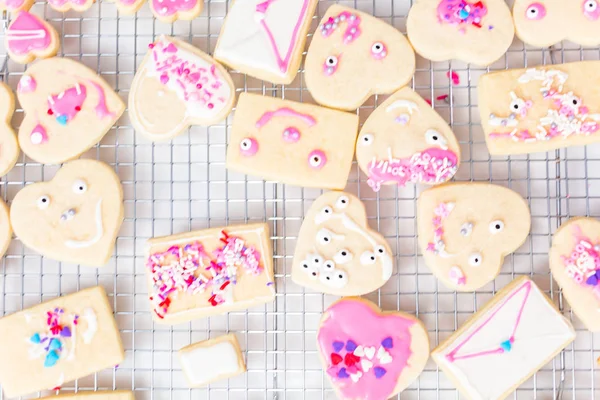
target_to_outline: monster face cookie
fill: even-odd
[[[433,61],[443,61],[454,59],[483,66],[490,65],[504,55],[513,41],[514,33],[514,27],[510,10],[504,0],[420,0],[415,3],[408,14],[407,23],[407,34],[416,52],[422,56]]]
[[[538,47],[547,47],[555,44],[563,40],[568,40],[583,46],[598,46],[600,42],[600,2],[596,0],[571,0],[567,1],[561,0],[515,0],[513,14],[517,36],[526,43]]]
[[[192,20],[199,16],[203,8],[203,0],[149,0],[150,9],[157,19],[165,23],[172,23],[178,20]]]
[[[2,176],[9,172],[14,166],[20,153],[16,137],[13,129],[11,126],[11,121],[15,108],[15,99],[12,91],[5,83],[0,83],[0,176]]]
[[[323,314],[317,334],[317,343],[325,372],[330,379],[340,399],[347,400],[370,399],[387,399],[401,392],[416,379],[423,369],[429,357],[429,344],[427,332],[421,322],[413,316],[397,311],[383,312],[374,304],[366,300],[351,297],[341,299],[330,306]]]
[[[45,256],[55,260],[92,266],[103,266],[111,256],[117,234],[123,219],[123,199],[122,188],[118,177],[108,165],[94,160],[77,160],[66,164],[59,170],[51,181],[28,185],[17,193],[12,203],[10,215],[12,225],[16,235],[25,245]]]
[[[154,43],[150,44],[148,54],[139,68],[132,83],[129,99],[129,109],[133,124],[137,131],[154,141],[171,139],[191,125],[209,125],[225,118],[232,109],[235,98],[235,87],[227,71],[209,56],[191,45],[170,37],[162,36]]]
[[[384,238],[378,233],[369,229],[364,205],[358,198],[348,193],[333,191],[324,194],[315,200],[305,217],[298,238],[292,268],[292,278],[295,283],[324,293],[344,296],[365,294],[376,290],[385,284],[393,273],[393,260],[392,253]]]
[[[31,62],[36,58],[47,58],[56,55],[59,47],[59,39],[56,30],[46,22],[33,14],[26,11],[19,11],[5,32],[5,46],[11,58],[17,62],[24,64]]]
[[[448,184],[430,189],[422,193],[418,200],[418,229],[419,243],[426,263],[432,271],[447,287],[459,291],[473,291],[493,280],[499,272],[505,256],[521,246],[529,234],[531,222],[530,212],[526,203],[517,193],[502,187],[485,183],[461,183],[459,184]]]
[[[374,191],[379,191],[382,185],[389,184],[405,185],[409,183],[421,183],[432,185],[446,182],[456,174],[460,160],[460,151],[456,138],[446,122],[417,94],[409,88],[404,88],[391,96],[371,114],[361,129],[356,145],[356,158],[360,167],[368,177],[368,183]]]
[[[397,29],[374,17],[356,10],[335,4],[328,9],[312,39],[305,61],[305,75],[307,87],[314,99],[319,103],[329,107],[345,110],[352,110],[358,108],[373,94],[390,94],[411,80],[415,69],[415,58],[413,49],[407,40]]]

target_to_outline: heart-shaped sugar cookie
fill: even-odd
[[[4,255],[10,244],[12,237],[12,229],[9,216],[9,209],[7,205],[0,198],[0,258]]]
[[[103,266],[111,256],[117,234],[123,219],[123,194],[119,178],[107,164],[93,160],[76,160],[66,164],[59,170],[51,181],[31,184],[20,190],[13,200],[10,213],[11,222],[16,235],[25,245],[45,256],[55,260],[92,266]]]
[[[201,13],[204,4],[203,0],[149,0],[150,9],[157,19],[165,23],[172,23],[177,20],[191,20],[197,17]]]
[[[3,176],[11,170],[17,161],[20,151],[18,145],[16,136],[11,125],[11,121],[15,107],[15,99],[12,91],[5,83],[0,83],[0,176]]]
[[[47,0],[50,6],[57,11],[62,12],[66,12],[72,9],[79,12],[83,12],[90,8],[94,4],[95,0]]]
[[[37,58],[47,58],[56,55],[59,47],[59,38],[55,29],[49,24],[35,15],[25,11],[19,11],[5,32],[5,43],[7,51],[12,59],[19,63],[26,64],[31,62]]]
[[[325,293],[344,296],[365,294],[378,289],[388,281],[393,271],[393,256],[388,244],[382,236],[368,227],[366,212],[363,204],[358,198],[348,193],[332,191],[317,198],[307,213],[301,227],[295,251],[292,269],[292,278],[295,283]]]
[[[114,2],[119,12],[124,15],[131,15],[136,13],[142,6],[146,0],[108,0]]]
[[[0,11],[6,10],[15,13],[22,10],[28,11],[32,6],[35,0],[0,0]]]

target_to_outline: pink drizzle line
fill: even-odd
[[[303,121],[310,127],[314,126],[317,122],[315,118],[310,115],[306,114],[300,113],[292,109],[287,107],[283,107],[278,109],[274,111],[269,111],[264,113],[256,123],[256,127],[259,129],[266,125],[272,118],[281,116],[282,117],[292,117],[297,118]]]
[[[106,97],[104,89],[100,85],[92,81],[88,81],[93,85],[97,92],[99,97],[98,103],[95,108],[96,113],[98,118],[102,119],[108,117],[114,117],[117,115],[114,113],[109,111],[106,102]]]

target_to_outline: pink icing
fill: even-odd
[[[288,143],[295,143],[299,141],[301,137],[301,133],[300,132],[297,128],[293,127],[289,127],[284,130],[284,131],[282,136],[284,141]]]
[[[371,49],[371,53],[374,59],[379,60],[384,59],[387,55],[387,48],[385,44],[380,42],[377,42],[373,44]]]
[[[26,0],[0,0],[0,4],[4,5],[7,10],[9,11],[13,11],[21,8]]]
[[[87,0],[48,0],[49,4],[55,7],[61,8],[66,5],[66,4],[71,3],[78,6],[82,6],[86,4]]]
[[[96,82],[90,81],[90,82],[97,92],[99,97],[98,103],[95,108],[96,114],[98,118],[102,119],[108,117],[114,117],[117,115],[109,111],[106,102],[106,97],[105,92],[101,85],[97,84]]]
[[[573,235],[576,243],[570,255],[566,256],[561,256],[567,275],[577,283],[584,286],[587,285],[595,289],[595,295],[600,295],[599,291],[600,277],[600,243],[593,244],[593,241],[583,235],[579,226],[574,226],[573,231]]]
[[[35,91],[37,87],[37,83],[34,78],[29,75],[23,75],[19,82],[17,87],[17,91],[20,93],[28,93],[33,92]]]
[[[597,0],[584,0],[582,6],[584,15],[589,19],[593,21],[599,20],[600,16],[600,7],[598,4]]]
[[[87,96],[87,90],[85,86],[77,83],[76,85],[56,95],[50,95],[48,98],[48,115],[54,115],[58,122],[63,125],[73,119],[81,110],[83,104]]]
[[[47,133],[45,129],[42,125],[38,124],[37,124],[32,131],[30,135],[30,139],[32,144],[36,145],[45,143],[48,141],[48,137]]]
[[[461,268],[457,266],[453,266],[449,271],[448,275],[451,282],[452,282],[456,285],[461,286],[466,284],[466,278]]]
[[[303,121],[310,127],[314,126],[317,122],[315,118],[310,115],[301,113],[287,107],[283,107],[273,111],[269,111],[264,113],[256,123],[256,127],[259,129],[269,123],[272,118],[276,117],[280,117],[297,118]]]
[[[406,367],[412,354],[411,347],[412,338],[409,329],[414,324],[413,320],[397,315],[379,315],[366,304],[353,300],[340,300],[327,309],[327,316],[316,335],[320,351],[325,363],[326,371],[344,399],[381,400],[389,398],[393,393],[399,378]],[[375,355],[365,354],[357,350],[357,346],[375,349]]]
[[[153,7],[159,15],[164,16],[171,16],[179,12],[184,12],[192,10],[196,5],[198,0],[152,0]]]
[[[546,9],[544,5],[540,3],[537,2],[532,4],[527,8],[526,13],[526,18],[527,18],[531,20],[542,20],[546,15]]]
[[[254,155],[258,152],[259,146],[257,141],[253,138],[244,138],[240,143],[240,151],[243,156],[249,157]]]
[[[32,51],[42,51],[48,49],[52,42],[52,38],[50,32],[41,20],[36,16],[26,11],[19,11],[16,17],[10,25],[6,33],[8,49],[15,54],[22,55],[27,54]]]
[[[348,44],[352,42],[361,35],[361,31],[360,26],[361,20],[358,14],[353,14],[347,11],[343,11],[338,15],[334,17],[329,17],[328,20],[323,23],[320,28],[322,36],[328,37],[338,28],[341,23],[346,23],[347,27],[344,33],[344,44]]]
[[[443,222],[450,214],[453,209],[454,205],[451,203],[440,203],[434,210],[434,216],[432,220],[432,225],[434,233],[434,237],[432,242],[429,242],[426,251],[431,252],[437,255],[445,251],[445,244],[443,239],[444,231]]]
[[[325,166],[327,162],[327,158],[325,153],[323,151],[319,150],[314,150],[309,154],[308,158],[308,162],[310,167],[314,169],[321,169]]]
[[[482,20],[488,11],[486,5],[481,1],[477,1],[472,3],[466,0],[442,0],[439,4],[437,10],[440,23],[448,23],[454,25],[472,25],[478,28],[481,28]]]

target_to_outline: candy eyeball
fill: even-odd
[[[304,260],[301,265],[303,271],[308,274],[309,278],[315,280],[319,279],[319,268],[317,268],[309,261],[311,260]]]
[[[324,262],[323,266],[323,270],[325,271],[329,271],[334,270],[336,265],[335,264],[333,261],[329,260],[328,260]]]
[[[310,153],[308,158],[309,166],[314,169],[320,169],[324,167],[327,162],[327,158],[325,154],[325,153],[320,150],[315,150]]]
[[[386,254],[386,250],[384,246],[378,245],[375,249],[375,255],[379,257],[380,257]]]
[[[474,253],[469,256],[468,261],[469,265],[473,267],[479,267],[482,263],[483,259],[481,254],[479,253]]]
[[[316,254],[310,254],[308,257],[308,262],[310,262],[313,267],[320,269],[323,263],[323,259],[320,255]]]
[[[332,217],[333,213],[333,209],[329,206],[325,206],[319,212],[316,218],[318,224],[328,220]]]
[[[499,220],[494,220],[496,221],[492,221],[489,226],[489,230],[491,234],[496,234],[500,232],[504,229],[504,225],[503,221]]]
[[[332,232],[327,229],[322,229],[318,231],[317,236],[317,242],[322,245],[327,245],[331,243],[333,238],[333,236]]]
[[[348,282],[348,278],[346,272],[342,270],[336,270],[331,272],[332,277],[331,275],[330,285],[335,288],[341,288],[345,286]]]
[[[345,209],[349,204],[349,200],[348,196],[343,195],[338,198],[336,202],[336,208],[339,209]]]
[[[352,254],[349,250],[345,249],[341,249],[336,253],[334,257],[334,261],[338,264],[345,264],[349,262],[353,259],[353,255]]]
[[[595,21],[599,19],[600,17],[600,7],[598,7],[598,1],[596,0],[585,0],[583,4],[583,12],[586,17],[591,20]]]
[[[546,15],[546,9],[544,5],[540,3],[536,2],[537,3],[533,3],[527,8],[526,13],[526,18],[532,20],[539,20],[543,19]]]
[[[253,156],[258,150],[258,143],[255,139],[251,138],[244,138],[240,143],[240,151],[242,155],[249,157],[249,156]]]
[[[373,143],[374,139],[374,137],[372,134],[368,133],[360,136],[358,140],[358,143],[363,146],[369,146]]]
[[[75,194],[81,194],[86,192],[87,190],[87,183],[84,181],[80,179],[77,179],[73,184],[72,189]]]
[[[361,255],[360,260],[361,264],[366,265],[371,265],[375,263],[376,261],[376,254],[370,251],[366,251]]]
[[[445,150],[449,147],[447,147],[447,142],[444,136],[435,130],[431,129],[427,131],[425,135],[426,143],[438,146],[444,150]]]
[[[374,42],[371,48],[371,53],[374,58],[379,60],[385,58],[387,55],[387,49],[385,45],[381,42]]]
[[[509,107],[510,107],[511,112],[519,113],[526,109],[526,104],[524,100],[520,98],[514,98],[511,102]]]
[[[47,209],[50,204],[51,203],[50,198],[48,195],[44,195],[37,199],[37,205],[39,209]]]
[[[327,57],[323,65],[323,70],[325,74],[325,75],[330,76],[334,74],[337,70],[338,66],[338,59],[336,56],[330,55],[332,56]]]

